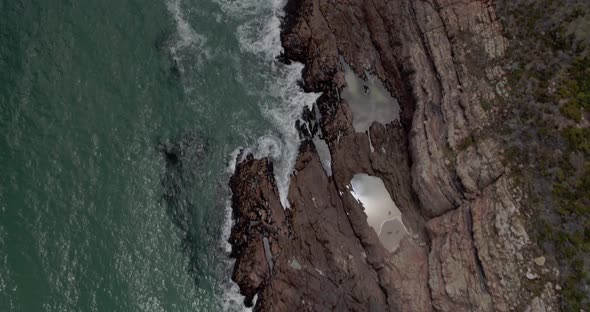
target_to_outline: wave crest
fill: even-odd
[[[302,78],[303,64],[298,63],[284,64],[276,59],[283,51],[280,38],[281,19],[284,15],[285,0],[255,0],[245,1],[217,0],[224,12],[242,22],[237,28],[237,35],[242,50],[257,55],[260,60],[260,66],[264,67],[267,82],[265,93],[271,96],[267,99],[263,100],[260,105],[263,114],[272,124],[278,136],[267,136],[259,139],[254,154],[255,158],[267,157],[271,158],[275,167],[275,178],[283,207],[288,209],[289,203],[287,198],[291,175],[298,152],[300,141],[295,125],[296,121],[300,119],[303,108],[306,107],[310,109],[319,96],[319,93],[307,93],[302,90],[298,83]]]

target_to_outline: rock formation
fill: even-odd
[[[527,271],[537,270],[530,255],[534,247],[526,233],[524,219],[520,210],[520,194],[502,164],[502,150],[491,134],[496,112],[485,107],[500,105],[507,93],[501,65],[509,44],[495,15],[493,0],[454,1],[376,0],[289,0],[281,39],[285,49],[284,59],[305,63],[304,86],[306,91],[323,92],[316,104],[318,113],[306,112],[308,125],[302,126],[302,143],[288,194],[290,209],[282,209],[269,160],[249,158],[238,164],[231,182],[235,223],[231,235],[232,255],[236,260],[233,276],[245,296],[247,305],[255,304],[255,311],[500,311],[549,309],[555,304],[549,295],[539,298],[525,286],[542,281],[526,279]],[[392,254],[382,246],[376,233],[367,223],[363,207],[350,192],[350,178],[359,173],[380,177],[403,216],[403,222],[412,234],[404,237],[398,249]],[[346,86],[344,71],[347,63],[359,77],[377,76],[402,108],[399,119],[387,124],[373,123],[367,133],[357,133],[352,126],[353,116],[348,102],[339,95]],[[312,140],[318,133],[316,123],[330,150],[332,175],[326,174]]]

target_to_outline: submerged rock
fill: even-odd
[[[198,171],[207,152],[207,145],[205,139],[196,132],[187,132],[174,139],[164,140],[157,144],[157,149],[160,153],[165,166],[165,170],[160,182],[163,190],[161,197],[162,206],[166,208],[166,212],[172,223],[179,231],[183,252],[189,257],[188,270],[198,285],[199,279],[207,275],[203,270],[206,266],[203,262],[202,253],[207,251],[202,237],[211,237],[206,234],[207,229],[196,225],[200,222],[193,213],[198,206],[194,199],[192,190],[195,186]]]

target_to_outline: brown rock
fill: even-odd
[[[527,248],[528,241],[519,212],[519,203],[510,192],[500,160],[498,144],[491,138],[482,139],[480,131],[490,121],[480,102],[495,103],[502,95],[503,74],[498,65],[506,51],[507,43],[494,12],[493,2],[488,0],[452,1],[375,0],[371,1],[290,0],[282,37],[286,59],[303,62],[305,89],[322,93],[316,104],[319,111],[321,131],[330,149],[333,176],[326,176],[313,145],[306,141],[301,147],[288,195],[292,208],[283,212],[272,176],[272,165],[266,160],[248,160],[240,164],[231,182],[235,223],[231,236],[232,256],[237,258],[233,276],[249,304],[257,293],[256,311],[507,311],[530,299],[520,288],[519,271],[524,265],[517,256]],[[351,178],[358,172],[380,177],[403,216],[403,222],[410,232],[394,253],[389,253],[381,244],[374,230],[367,224],[365,211],[348,190]],[[400,120],[385,124],[373,123],[368,133],[356,133],[352,126],[353,116],[348,103],[339,96],[346,83],[342,61],[346,62],[361,78],[370,73],[378,77],[401,105]]]
[[[437,311],[492,311],[492,304],[483,270],[479,261],[472,236],[470,207],[464,206],[429,221],[427,227],[432,244],[429,259],[429,285],[431,289],[433,305]]]
[[[520,204],[511,193],[508,178],[502,177],[493,184],[487,187],[477,199],[471,203],[473,220],[473,235],[480,260],[489,285],[497,285],[489,288],[496,309],[500,311],[507,311],[509,306],[514,305],[521,299],[521,276],[518,269],[526,267],[526,263],[517,256],[529,248],[529,238],[523,229],[522,218],[519,214]]]
[[[240,164],[232,181],[235,215],[237,222],[232,231],[232,255],[237,257],[233,278],[247,297],[247,302],[252,299],[254,293],[259,292],[256,308],[265,311],[332,311],[336,310],[367,311],[371,304],[386,309],[387,303],[378,281],[378,275],[362,254],[364,249],[351,226],[333,182],[327,178],[312,144],[305,143],[295,166],[301,169],[293,179],[289,194],[291,205],[287,218],[283,216],[276,189],[267,178],[273,174],[266,160],[251,160]],[[264,254],[263,235],[269,239],[272,251],[273,267],[271,271]],[[273,216],[265,221],[264,215]],[[260,202],[269,204],[259,206]]]
[[[432,241],[430,256],[430,285],[433,297],[433,303],[442,311],[457,309],[465,310],[477,303],[478,311],[509,311],[511,306],[517,306],[519,302],[521,279],[518,269],[525,267],[525,263],[517,258],[517,254],[528,248],[528,237],[510,229],[522,227],[521,218],[518,214],[518,204],[509,191],[507,179],[502,178],[485,189],[480,196],[456,210],[449,212],[442,216],[428,221],[427,225]]]
[[[498,145],[492,139],[487,139],[476,143],[468,147],[464,150],[460,152],[456,160],[457,173],[462,184],[466,191],[472,193],[477,192],[495,181],[503,172],[504,168],[500,160]]]

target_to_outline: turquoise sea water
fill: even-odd
[[[284,66],[273,60],[280,51],[277,25],[282,1],[166,0],[86,0],[0,0],[0,311],[230,311],[242,309],[229,278],[231,262],[227,257],[228,199],[227,180],[231,170],[232,153],[239,147],[248,148],[258,156],[269,156],[278,163],[278,177],[287,177],[297,143],[292,125],[302,106],[311,104],[316,96],[301,93],[295,82],[300,74],[300,65]]]

